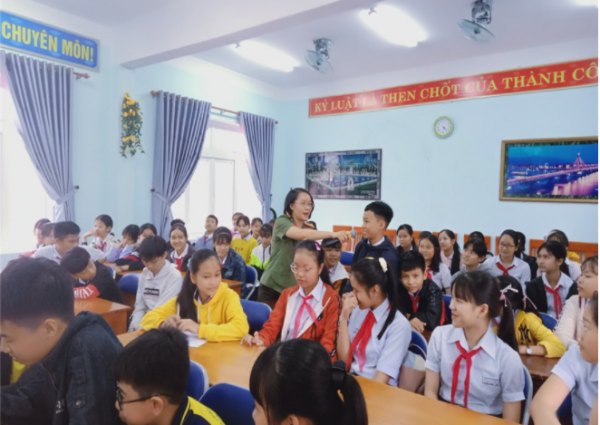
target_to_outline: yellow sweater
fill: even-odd
[[[258,246],[257,240],[250,236],[248,240],[244,239],[238,238],[233,239],[231,243],[231,248],[241,256],[244,260],[247,265],[250,265],[251,261],[251,257],[253,249]]]
[[[542,321],[537,315],[519,310],[515,318],[515,330],[518,344],[529,346],[536,345],[545,346],[547,353],[545,357],[550,358],[555,358],[562,357],[566,350],[565,346],[555,334],[543,325]]]
[[[222,282],[212,299],[207,303],[202,305],[194,298],[194,303],[197,309],[199,326],[198,337],[211,342],[233,341],[240,340],[250,331],[247,318],[242,308],[239,296],[234,291],[230,289],[226,283]],[[177,296],[158,307],[148,312],[141,321],[141,327],[145,330],[157,328],[170,316],[178,313]]]

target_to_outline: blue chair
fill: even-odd
[[[242,299],[241,302],[243,310],[247,317],[250,329],[255,330],[260,330],[263,328],[264,324],[270,317],[271,309],[267,304]]]
[[[411,334],[411,340],[409,344],[409,350],[413,353],[422,357],[426,360],[427,358],[427,342],[423,335],[412,329]]]
[[[448,324],[452,323],[452,317],[451,315],[450,304],[452,300],[452,296],[450,295],[442,294],[445,310],[445,320],[444,324]]]
[[[354,254],[354,252],[344,251],[342,251],[340,261],[342,265],[347,266],[351,266],[353,260]]]
[[[119,289],[126,292],[132,294],[136,296],[139,283],[139,273],[130,273],[121,277],[118,283]]]
[[[193,361],[190,361],[190,371],[187,385],[186,392],[188,396],[196,400],[200,401],[201,397],[205,394],[209,387],[209,380],[207,372],[203,366]]]
[[[113,279],[117,278],[116,277],[116,270],[114,268],[110,267],[109,268],[109,269],[111,273]]]
[[[559,418],[571,418],[572,416],[572,405],[571,392],[563,402],[559,408],[556,413]]]
[[[531,376],[527,368],[523,366],[525,382],[524,389],[525,402],[523,414],[521,423],[524,425],[528,425],[530,418],[529,410],[533,395],[533,384]]]
[[[245,299],[249,299],[255,291],[259,282],[257,280],[257,273],[253,266],[246,266],[246,281],[242,288],[241,298]]]
[[[557,324],[557,320],[553,317],[550,315],[546,313],[540,313],[540,314],[542,318],[543,325],[550,330],[553,331]]]
[[[225,383],[221,383],[213,386],[205,393],[200,402],[214,411],[226,425],[245,425],[254,423],[252,416],[255,407],[255,403],[249,390],[235,385]]]

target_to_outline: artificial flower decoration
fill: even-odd
[[[127,154],[134,156],[136,152],[145,153],[142,147],[141,142],[142,115],[139,102],[130,98],[128,93],[126,93],[123,101],[122,122],[122,130],[120,151],[123,157],[127,158]]]

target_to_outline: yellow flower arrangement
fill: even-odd
[[[122,120],[121,143],[120,150],[123,157],[127,158],[128,154],[132,156],[137,152],[145,153],[141,145],[142,112],[138,101],[130,98],[129,94],[127,92],[123,99],[122,105],[123,109],[122,116]]]

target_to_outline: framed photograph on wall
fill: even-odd
[[[340,199],[381,200],[381,165],[382,149],[364,150],[334,152],[306,153],[306,161],[305,186],[315,199]]]
[[[589,137],[550,139],[512,140],[502,141],[502,151],[500,185],[500,200],[509,201],[575,202],[582,203],[598,203],[598,135]]]

